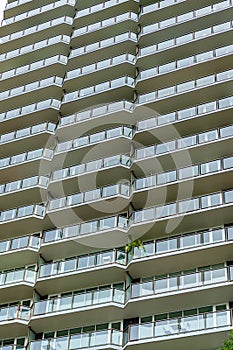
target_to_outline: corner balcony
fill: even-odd
[[[106,288],[102,287],[101,290],[85,291],[87,292],[78,291],[69,297],[65,297],[49,299],[42,301],[36,302],[33,307],[31,320],[30,321],[30,327],[36,332],[41,332],[47,329],[54,330],[58,329],[62,323],[63,328],[70,328],[75,326],[80,326],[88,324],[104,322],[110,322],[114,320],[123,318],[123,313],[125,293],[123,290],[113,286],[112,288]]]
[[[111,17],[113,13],[121,15],[119,14],[129,11],[138,12],[138,0],[132,0],[129,1],[125,0],[108,0],[110,1],[105,1],[99,4],[96,4],[92,6],[82,6],[79,3],[79,8],[75,16],[74,20],[74,24],[75,28],[99,21],[103,20],[103,19]],[[85,7],[87,8],[80,9],[80,7]]]
[[[57,258],[66,255],[66,256],[74,254],[84,254],[92,252],[98,247],[101,249],[111,249],[116,246],[121,247],[128,242],[126,234],[128,227],[128,219],[122,215],[112,216],[96,220],[84,222],[80,224],[60,228],[47,231],[44,232],[43,236],[43,240],[40,251],[45,260],[49,260]],[[123,254],[118,254],[125,258],[125,253]],[[100,239],[104,241],[100,243]],[[110,273],[111,277],[112,273]]]
[[[45,176],[32,176],[34,177],[25,178],[11,182],[0,185],[0,200],[1,208],[5,210],[11,207],[26,205],[34,201],[38,203],[43,199],[47,197],[47,190],[49,181],[49,177]]]
[[[179,59],[186,57],[188,51],[188,55],[193,55],[199,52],[203,52],[203,47],[206,50],[212,50],[217,47],[220,47],[224,45],[231,45],[231,35],[233,24],[232,20],[223,24],[219,24],[193,33],[186,34],[182,36],[173,38],[165,41],[160,42],[156,44],[144,47],[139,50],[137,64],[142,70],[147,68],[152,67],[156,59],[157,66],[165,63],[163,62],[172,62],[174,58]]]
[[[68,139],[76,136],[78,132],[82,134],[86,133],[90,127],[90,121],[92,128],[93,132],[99,130],[101,126],[105,125],[106,127],[117,124],[125,124],[132,125],[136,122],[134,114],[134,104],[130,102],[122,100],[124,101],[115,102],[83,111],[75,114],[61,117],[57,126],[56,134],[58,138]]]
[[[136,308],[140,316],[148,316],[152,310],[156,310],[156,313],[161,314],[166,312],[170,312],[175,310],[195,308],[200,306],[200,299],[201,301],[201,305],[218,304],[223,303],[227,300],[231,300],[231,297],[233,289],[233,266],[218,268],[214,268],[206,270],[206,265],[204,269],[200,268],[198,272],[193,273],[177,272],[175,276],[148,278],[148,282],[136,283],[132,283],[126,291],[127,300],[126,307],[128,317],[134,317]]]
[[[125,277],[125,273],[126,255],[124,251],[117,250],[109,252],[105,251],[101,253],[84,256],[62,260],[40,266],[39,274],[37,278],[36,289],[41,295],[46,295],[60,291],[67,291],[74,290],[78,288],[85,288],[92,287],[101,283],[114,283],[114,281],[122,281]]]
[[[111,102],[113,100],[122,100],[122,98],[132,101],[134,94],[134,79],[128,76],[124,76],[119,78],[108,81],[103,82],[99,84],[68,93],[65,94],[61,105],[61,112],[63,115],[66,114],[74,113],[83,109],[87,108],[91,106],[99,106],[99,105]]]
[[[128,74],[134,77],[135,73],[135,56],[127,53],[110,58],[85,66],[72,70],[67,72],[64,81],[63,88],[68,91],[75,90],[77,85],[83,87],[89,85],[91,80],[93,84],[98,84],[101,80],[102,82],[103,72],[105,79],[114,79],[119,77],[119,71],[124,75]]]
[[[233,70],[229,70],[214,74],[205,76],[198,79],[183,82],[183,83],[167,87],[139,95],[137,99],[137,105],[145,105],[161,113],[167,110],[167,105],[171,104],[173,109],[179,109],[183,107],[187,107],[192,106],[194,100],[199,103],[203,103],[207,101],[219,98],[224,98],[230,94],[233,84]]]
[[[161,0],[157,2],[152,4],[146,0],[142,0],[142,5],[141,10],[139,16],[140,22],[142,25],[146,25],[152,23],[156,16],[157,21],[162,21],[160,20],[166,19],[173,16],[178,16],[179,14],[187,12],[196,9],[201,9],[203,6],[203,1],[197,0],[194,4],[192,1],[180,0]],[[219,0],[206,0],[204,5],[211,5],[219,2]],[[217,10],[218,6],[219,5],[215,5]]]
[[[130,54],[135,55],[136,50],[137,36],[134,32],[126,32],[125,33],[109,38],[81,47],[72,50],[70,54],[69,59],[67,66],[67,71],[73,70],[78,67],[81,67],[85,65],[91,64],[94,62],[106,59],[113,56],[122,54],[126,52]]]
[[[30,149],[34,148],[34,147],[38,148],[43,147],[52,137],[50,136],[55,135],[56,124],[47,122],[48,123],[43,123],[35,125],[25,128],[13,131],[9,133],[2,134],[0,137],[0,145],[1,155],[4,156],[14,155],[17,147],[17,152],[22,152],[29,148]],[[51,143],[52,145],[52,140]]]
[[[223,261],[231,261],[232,257],[233,233],[233,229],[232,225],[224,228],[218,227],[196,232],[190,232],[186,234],[177,236],[173,236],[166,239],[160,239],[143,243],[144,249],[135,248],[133,252],[129,256],[128,271],[133,278],[146,277],[163,273],[172,273],[175,271],[192,269],[196,264],[197,260],[200,266],[205,266],[219,264]]]
[[[81,332],[67,336],[60,337],[40,340],[31,341],[29,346],[29,350],[36,350],[40,349],[44,347],[48,350],[51,350],[55,348],[65,348],[70,350],[73,349],[89,349],[91,348],[101,350],[122,350],[122,332],[116,329],[104,329],[106,330],[101,330],[86,332]]]
[[[3,340],[3,338],[7,338],[18,337],[27,336],[28,332],[28,324],[30,316],[30,308],[18,305],[14,306],[10,306],[5,308],[0,308],[0,336]]]
[[[67,16],[73,17],[75,13],[75,0],[60,0],[37,8],[6,19],[2,23],[1,32],[2,30],[3,36],[29,27],[35,25],[35,23],[39,24],[44,22],[49,21],[61,15],[61,13]]]
[[[34,150],[15,155],[14,156],[0,159],[1,178],[1,182],[5,182],[11,180],[11,181],[16,180],[20,178],[24,178],[28,176],[35,176],[39,173],[45,170],[49,173],[50,171],[51,161],[53,157],[53,151],[50,149],[42,148],[40,149]]]
[[[15,47],[19,47],[32,44],[38,41],[44,40],[52,36],[61,34],[70,36],[72,31],[73,18],[66,16],[56,18],[44,23],[32,26],[26,29],[14,32],[1,38],[2,41],[1,46],[1,52],[7,52],[15,49]]]
[[[97,41],[103,40],[114,35],[119,35],[128,30],[128,31],[137,32],[138,28],[138,15],[133,12],[126,12],[114,17],[106,18],[99,22],[92,23],[80,28],[75,29],[71,37],[71,47],[79,47],[83,45],[87,45]]]
[[[128,184],[122,184],[112,185],[84,192],[72,194],[66,197],[57,198],[49,201],[46,213],[52,222],[60,222],[64,225],[79,223],[83,222],[83,220],[89,220],[103,216],[110,212],[112,214],[118,214],[127,210],[130,202],[130,188]]]
[[[9,238],[10,235],[14,236],[17,235],[30,233],[35,232],[39,232],[40,230],[47,229],[51,226],[51,223],[47,217],[45,219],[45,209],[44,205],[37,204],[29,205],[7,210],[1,212],[0,219],[0,227],[2,228],[2,232],[1,238],[4,239]]]
[[[7,271],[1,271],[0,276],[0,294],[2,303],[17,299],[18,300],[30,299],[33,295],[33,289],[35,284],[36,278],[35,266],[31,266],[26,268],[19,268]]]
[[[233,53],[233,45],[228,45],[213,50],[207,51],[201,53],[168,63],[151,68],[141,71],[136,79],[136,88],[138,93],[142,93],[148,89],[152,90],[155,85],[159,88],[166,86],[172,81],[174,85],[174,83],[179,83],[189,79],[196,79],[204,76],[211,73],[226,70],[231,68],[232,57]]]
[[[142,237],[142,232],[144,232],[144,239],[155,239],[155,232],[165,232],[164,237],[165,237],[169,234],[175,234],[179,232],[189,232],[191,227],[195,230],[202,230],[209,226],[218,226],[233,222],[231,214],[233,199],[233,191],[229,190],[210,194],[198,197],[194,197],[184,200],[179,200],[175,202],[136,211],[132,214],[129,220],[129,227],[128,234],[133,237]]]
[[[7,71],[19,67],[22,63],[25,65],[31,64],[33,61],[45,59],[43,58],[54,55],[54,51],[61,55],[68,56],[69,51],[70,37],[66,35],[58,35],[45,40],[39,41],[33,44],[25,46],[6,53],[2,53],[0,56],[1,66],[3,71]]]
[[[48,114],[51,122],[57,122],[60,106],[61,104],[59,100],[51,99],[46,100],[42,101],[7,111],[0,114],[1,132],[4,133],[10,132],[15,129],[20,129],[24,127],[30,127],[34,123],[39,123],[48,122]]]
[[[68,60],[66,56],[62,55],[56,55],[51,57],[40,60],[8,71],[6,71],[0,74],[0,82],[2,82],[2,87],[0,90],[1,92],[6,89],[10,90],[14,88],[20,79],[21,85],[25,85],[29,83],[34,80],[34,81],[38,80],[38,74],[42,80],[50,76],[59,76],[63,77],[65,75],[66,65]]]
[[[105,158],[99,159],[89,162],[75,165],[70,167],[57,170],[53,172],[50,180],[48,190],[52,193],[61,193],[61,191],[68,194],[73,192],[74,188],[80,191],[86,191],[90,190],[90,184],[92,184],[96,187],[101,187],[106,185],[110,183],[115,183],[120,181],[124,178],[124,183],[127,179],[130,180],[130,172],[131,160],[129,156],[125,155],[116,155]]]
[[[147,206],[152,206],[156,204],[161,204],[164,200],[165,195],[167,203],[177,199],[177,194],[179,194],[179,199],[185,199],[191,188],[192,192],[192,196],[202,195],[208,193],[215,192],[226,188],[230,188],[232,185],[233,157],[225,157],[227,158],[217,159],[213,161],[191,165],[186,167],[150,175],[142,178],[135,178],[132,185],[133,191],[132,204],[135,209],[144,207],[143,206],[146,199]]]
[[[227,125],[229,122],[229,115],[233,108],[233,95],[225,98],[211,101],[206,103],[197,105],[190,108],[180,110],[165,114],[160,115],[147,119],[138,121],[134,135],[134,140],[144,145],[150,143],[154,143],[155,137],[158,133],[164,137],[172,139],[177,137],[177,131],[182,136],[187,135],[187,133],[192,133],[195,129],[197,132],[206,131],[206,125],[212,125],[213,128]],[[138,107],[138,112],[140,111],[140,107]]]
[[[124,349],[131,349],[138,350],[142,348],[146,350],[151,350],[158,346],[162,350],[170,350],[172,345],[177,349],[184,350],[192,347],[195,343],[195,348],[199,350],[205,348],[214,348],[223,344],[224,340],[228,338],[230,330],[232,329],[232,309],[226,309],[228,310],[219,311],[212,313],[205,313],[197,315],[193,315],[184,317],[167,319],[149,323],[139,324],[129,326],[128,330],[124,335]]]
[[[38,234],[29,236],[25,236],[9,239],[4,241],[0,241],[0,263],[2,269],[8,269],[13,268],[17,266],[23,265],[24,266],[37,263],[41,240]]]
[[[30,104],[36,101],[46,99],[47,96],[50,96],[55,99],[60,100],[63,95],[62,84],[63,86],[63,79],[59,77],[55,76],[56,77],[51,77],[41,80],[36,81],[23,86],[17,87],[0,93],[0,106],[1,110],[7,110],[10,103],[11,108],[14,109],[23,105],[25,100]],[[27,98],[24,97],[27,96]]]
[[[166,142],[137,149],[135,152],[133,169],[138,176],[144,176],[144,174],[154,173],[156,172],[155,159],[160,162],[163,171],[174,169],[175,166],[182,167],[190,166],[196,163],[213,160],[229,154],[229,149],[231,149],[233,130],[233,125],[223,127],[211,130],[198,134],[189,136]]]
[[[171,18],[169,14],[169,18],[161,21],[156,20],[156,24],[152,24],[145,26],[143,26],[139,35],[139,43],[140,47],[148,45],[152,42],[154,42],[159,38],[160,41],[166,40],[173,36],[175,30],[176,35],[179,36],[185,35],[187,32],[187,26],[189,32],[194,32],[198,30],[202,30],[216,23],[219,24],[222,22],[230,21],[232,18],[231,14],[232,10],[232,4],[231,0],[226,1],[228,2],[222,2],[203,7],[198,9],[183,13],[177,16],[172,17]],[[152,23],[155,22],[153,19]]]
[[[109,156],[114,155],[117,153],[125,153],[129,152],[132,140],[132,128],[124,126],[120,126],[84,136],[78,131],[75,139],[63,142],[61,140],[65,138],[60,133],[60,139],[54,151],[53,164],[58,164],[58,166],[61,164],[68,166],[78,162],[86,162],[91,161],[98,156],[106,157]],[[59,136],[56,134],[57,138]]]

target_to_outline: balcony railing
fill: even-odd
[[[49,178],[45,176],[35,176],[27,178],[26,178],[10,182],[5,184],[1,184],[0,187],[0,195],[10,194],[10,193],[33,188],[34,187],[42,187],[47,188],[49,183]]]
[[[13,270],[6,271],[2,271],[0,274],[0,288],[6,286],[14,284],[24,283],[25,282],[33,285],[35,283],[36,279],[36,275],[35,266],[31,266],[33,267],[24,268],[20,268]]]
[[[229,46],[225,46],[212,50],[203,52],[203,53],[198,54],[182,59],[176,61],[170,62],[166,64],[151,68],[140,72],[136,80],[136,82],[138,82],[142,80],[151,78],[157,76],[157,75],[175,71],[175,70],[193,66],[193,65],[198,64],[204,62],[208,62],[211,60],[228,55],[233,53],[233,45],[227,45]]]
[[[54,134],[54,133],[56,129],[56,124],[48,122],[47,123],[43,123],[31,126],[31,127],[26,128],[17,130],[0,136],[0,145],[14,141],[23,139],[29,137],[48,132]]]
[[[117,66],[122,63],[129,63],[134,64],[135,62],[135,58],[136,57],[131,54],[126,53],[121,55],[117,56],[104,60],[91,64],[90,65],[81,67],[67,72],[65,80],[66,81],[80,77],[80,76],[89,74],[99,70],[104,69],[110,68],[114,66]]]
[[[201,332],[205,331],[208,333],[212,330],[217,330],[221,331],[221,328],[228,327],[232,326],[232,310],[230,309],[215,312],[211,312],[183,317],[181,317],[166,319],[153,322],[134,325],[130,325],[128,329],[124,335],[124,344],[137,341],[144,341],[147,339],[156,340],[157,337],[162,341],[164,337],[181,335],[185,336],[193,332]]]
[[[110,1],[105,1],[99,4],[92,6],[89,7],[85,9],[79,10],[77,12],[75,18],[76,19],[86,16],[93,13],[99,12],[117,5],[120,4],[127,2],[127,0],[108,0]],[[138,2],[138,0],[133,0],[136,2]]]
[[[228,282],[233,282],[233,265],[228,267],[216,268],[208,269],[205,267],[199,271],[192,273],[178,272],[173,276],[157,278],[153,278],[149,279],[145,282],[137,283],[132,283],[126,291],[126,299],[128,300],[150,296],[156,296],[160,294],[167,293],[171,293],[179,291],[185,292],[185,290],[199,288],[207,286],[212,286],[218,284],[224,285]]]
[[[0,254],[4,254],[28,248],[31,248],[37,251],[39,250],[40,246],[41,240],[38,236],[34,235],[30,235],[32,236],[25,236],[11,239],[3,241],[0,241]]]
[[[86,332],[81,332],[79,333],[61,337],[33,341],[30,344],[29,350],[34,350],[45,349],[49,350],[56,349],[65,349],[69,350],[74,349],[92,348],[92,347],[100,349],[103,347],[104,350],[107,347],[119,347],[121,350],[122,342],[122,332],[116,329],[107,329],[103,330]]]
[[[68,45],[70,42],[70,37],[66,35],[57,35],[59,36],[51,37],[51,38],[36,42],[36,43],[21,47],[12,51],[7,52],[0,55],[0,61],[5,61],[9,59],[13,58],[42,49],[48,46],[57,44],[64,43]]]
[[[112,113],[126,110],[128,112],[132,112],[134,109],[134,104],[130,102],[126,101],[120,101],[118,102],[114,102],[100,107],[96,107],[73,115],[62,117],[60,120],[60,125],[58,125],[58,128],[64,127],[64,126],[81,122],[82,121],[107,115]]]
[[[31,311],[29,307],[21,306],[11,306],[4,308],[0,308],[0,324],[4,322],[15,321],[28,321],[30,317],[30,311]]]
[[[161,0],[155,3],[144,6],[143,5],[141,9],[140,16],[141,16],[147,13],[153,12],[163,8],[168,7],[172,5],[178,4],[187,1],[185,0]]]
[[[26,36],[32,34],[37,33],[40,31],[48,29],[58,25],[65,24],[71,25],[73,24],[73,20],[72,18],[67,16],[62,16],[64,17],[57,18],[47,22],[33,26],[23,30],[7,35],[1,38],[2,42],[3,43],[4,43],[18,39]]]
[[[233,125],[229,125],[224,127],[211,130],[204,132],[199,134],[193,135],[159,144],[137,149],[135,153],[135,160],[139,160],[142,159],[172,152],[192,147],[199,145],[202,145],[232,137],[233,135]]]
[[[130,220],[130,225],[137,224],[153,220],[166,218],[182,214],[188,214],[197,212],[211,208],[215,207],[216,208],[231,204],[233,203],[233,190],[227,190],[229,191],[218,192],[207,195],[196,197],[167,204],[148,208],[142,210],[136,211],[131,215]]]
[[[131,160],[129,156],[125,155],[114,155],[116,156],[106,157],[108,158],[99,159],[86,163],[75,165],[68,168],[66,168],[59,170],[53,172],[51,179],[54,181],[58,181],[63,179],[72,178],[72,177],[81,175],[86,173],[100,171],[98,170],[110,168],[115,166],[119,166],[121,165],[129,168],[131,165]]]
[[[107,47],[112,47],[112,46],[122,42],[131,40],[132,41],[137,42],[137,36],[135,33],[131,32],[127,32],[116,36],[102,40],[92,44],[77,48],[72,50],[69,58],[71,59],[78,56],[101,49]]]
[[[63,208],[63,209],[72,207],[73,206],[81,205],[87,203],[94,201],[108,199],[115,196],[123,196],[129,199],[130,193],[130,188],[128,184],[122,184],[111,185],[81,193],[73,194],[65,197],[54,199],[49,201],[48,207],[46,211],[47,213],[55,210]]]
[[[194,43],[194,40],[199,40],[216,34],[225,32],[231,30],[233,26],[233,21],[231,21],[224,23],[209,27],[205,29],[187,34],[186,34],[182,36],[167,40],[150,46],[144,47],[139,50],[139,55],[140,57],[153,54],[161,51],[192,42]]]
[[[229,157],[225,158],[219,159],[212,161],[198,164],[178,169],[171,171],[151,175],[147,177],[135,179],[133,186],[133,191],[139,191],[143,189],[155,188],[156,187],[171,184],[175,182],[180,181],[187,179],[191,179],[193,180],[198,177],[217,173],[220,174],[226,171],[226,170],[233,169],[233,157]]]
[[[115,287],[109,288],[103,288],[99,289],[94,289],[91,291],[82,292],[78,291],[70,296],[68,297],[59,297],[37,302],[34,304],[32,316],[44,315],[48,315],[51,313],[56,313],[68,310],[77,310],[97,305],[100,306],[106,304],[113,303],[121,305],[125,305],[124,304],[125,293],[123,289],[119,289]],[[1,318],[1,312],[0,315]]]
[[[31,17],[45,13],[51,10],[53,10],[59,7],[61,7],[65,5],[75,6],[75,0],[59,0],[61,1],[54,2],[50,4],[28,11],[10,18],[6,19],[2,22],[2,26],[5,26]]]
[[[49,99],[42,101],[28,105],[2,113],[0,115],[0,122],[6,120],[10,120],[10,119],[22,117],[22,115],[25,115],[44,110],[50,108],[52,108],[56,110],[59,110],[61,103],[59,100],[53,99]]]
[[[20,86],[0,93],[0,98],[3,102],[3,100],[7,100],[10,98],[21,95],[26,94],[37,91],[37,90],[55,85],[60,87],[62,88],[63,83],[63,79],[57,76],[53,76],[42,80],[35,81],[35,82]]]
[[[42,148],[40,149],[34,150],[26,152],[10,157],[0,159],[0,168],[4,168],[8,166],[12,166],[21,164],[23,163],[32,161],[37,160],[43,158],[49,160],[51,160],[53,156],[53,151],[49,149],[44,148],[43,150]]]
[[[0,217],[0,224],[4,224],[4,223],[9,221],[13,221],[17,219],[24,219],[28,217],[37,217],[41,219],[43,219],[45,214],[45,209],[44,205],[40,204],[35,204],[37,205],[29,205],[4,211],[1,212]]]
[[[144,26],[141,31],[139,35],[140,36],[150,33],[165,29],[165,28],[177,25],[197,18],[204,17],[212,13],[216,13],[217,11],[221,11],[233,5],[232,0],[226,0],[228,1],[223,1],[219,3],[210,5],[199,9],[195,10],[164,20],[151,25]]]
[[[198,117],[201,115],[219,111],[229,108],[233,106],[233,96],[225,98],[198,105],[193,107],[180,110],[164,115],[160,115],[146,120],[138,121],[136,128],[136,133],[142,131],[161,126],[165,125],[169,125],[174,122],[185,120],[190,120],[191,118]]]
[[[145,94],[139,95],[137,100],[138,104],[144,103],[153,102],[160,99],[173,97],[174,96],[180,94],[197,90],[204,87],[211,86],[215,84],[231,81],[233,77],[233,70],[230,70],[219,73],[210,75],[197,79],[189,81],[183,83],[168,87],[156,90]]]
[[[115,128],[102,131],[75,139],[67,141],[62,143],[58,143],[54,153],[58,153],[74,149],[82,148],[83,147],[101,142],[109,140],[123,136],[130,139],[132,138],[132,128],[131,128],[124,126],[120,126]]]
[[[79,37],[82,35],[98,30],[114,25],[127,20],[131,20],[136,21],[138,20],[138,16],[136,13],[132,12],[127,12],[114,17],[113,17],[91,24],[85,26],[74,30],[72,36],[72,38]]]
[[[47,67],[54,64],[59,63],[66,65],[68,60],[66,56],[61,55],[57,55],[55,56],[54,56],[37,61],[34,62],[30,64],[26,65],[7,71],[4,72],[0,74],[0,79],[3,80],[7,79],[24,74],[29,73],[33,71],[38,69]]]
[[[92,96],[96,94],[108,91],[111,89],[113,89],[125,86],[134,87],[134,79],[128,76],[124,76],[119,78],[101,83],[94,86],[92,86],[75,91],[65,94],[62,103],[66,103],[74,101],[78,100],[76,99],[84,98],[90,95]]]

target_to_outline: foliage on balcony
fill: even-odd
[[[144,247],[142,242],[139,238],[138,240],[132,240],[129,244],[125,246],[125,250],[128,254],[129,253],[135,248],[137,248],[145,250],[145,247]]]

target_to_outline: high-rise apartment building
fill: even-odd
[[[233,162],[232,148],[233,144],[233,79],[232,58],[233,0],[160,0],[8,0],[1,29],[0,62],[0,344],[0,350],[73,350],[77,349],[178,350],[215,350],[222,344],[232,328],[233,286],[233,184],[232,180]]]

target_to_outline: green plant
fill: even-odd
[[[129,244],[125,246],[125,251],[129,253],[130,252],[131,252],[133,248],[145,249],[141,240],[137,239],[139,240],[132,240]]]
[[[222,347],[218,350],[233,350],[233,331],[231,331],[229,338],[230,339],[225,340],[223,347]]]

